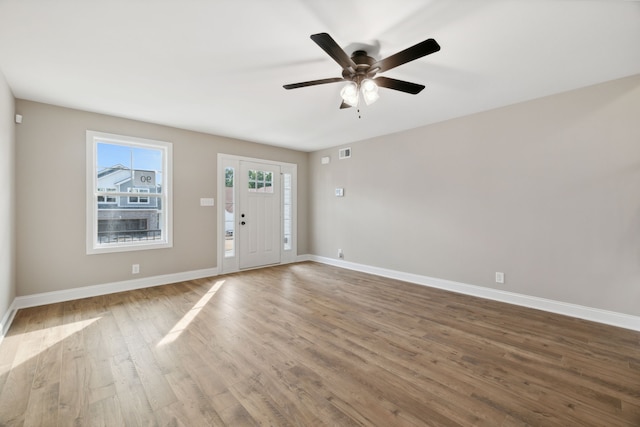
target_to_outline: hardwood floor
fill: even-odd
[[[0,425],[51,426],[205,426],[209,425],[336,426],[366,425],[389,426],[640,426],[640,333],[313,263],[301,263],[20,310],[0,348]]]

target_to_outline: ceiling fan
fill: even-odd
[[[343,87],[340,93],[343,100],[340,109],[359,106],[360,92],[367,106],[379,99],[378,87],[383,87],[415,95],[424,89],[423,85],[376,75],[406,63],[441,50],[439,44],[433,39],[428,39],[384,59],[376,60],[370,56],[363,50],[356,50],[351,57],[343,50],[329,34],[323,33],[310,35],[311,39],[342,67],[342,77],[330,78],[284,85],[284,89],[294,89],[309,86],[346,81],[347,85]]]

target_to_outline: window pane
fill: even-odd
[[[273,172],[249,170],[248,191],[250,192],[273,193]]]
[[[225,251],[224,255],[226,258],[235,256],[235,211],[234,188],[234,169],[228,166],[225,170],[225,209],[224,213],[225,217]]]
[[[99,203],[116,203],[117,200],[115,196],[113,196],[106,194],[100,194],[97,199]],[[98,192],[106,193],[111,192],[115,192],[117,188],[97,188]]]
[[[233,188],[234,178],[234,169],[229,167],[225,169],[225,187],[228,188]]]
[[[99,244],[111,244],[133,242],[142,242],[153,241],[162,239],[162,224],[159,211],[153,210],[108,209],[100,209],[100,202],[98,205],[98,232],[97,240]]]
[[[293,232],[292,227],[293,227],[292,210],[292,174],[283,174],[283,218],[284,216],[283,225],[283,250],[292,250],[292,236]]]

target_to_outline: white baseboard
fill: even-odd
[[[420,275],[376,267],[313,255],[308,255],[305,259],[312,261],[399,280],[473,296],[512,304],[596,322],[632,330],[640,331],[640,317],[568,303],[499,290]]]
[[[295,262],[311,261],[390,278],[464,294],[527,307],[633,330],[640,331],[640,317],[531,296],[420,275],[376,267],[313,255],[298,255]],[[18,309],[25,308],[138,289],[215,276],[219,274],[218,268],[205,269],[103,284],[65,290],[16,297],[0,321],[0,344],[13,320]]]
[[[2,343],[3,339],[11,324],[14,318],[17,311],[18,310],[13,307],[12,303],[0,321],[0,344]]]
[[[214,276],[218,275],[218,268],[204,269],[149,277],[77,288],[16,297],[12,305],[14,310],[48,304],[56,303],[126,291],[145,288],[179,282]]]
[[[142,278],[118,282],[108,283],[64,290],[41,293],[25,296],[20,296],[16,297],[3,317],[0,324],[0,343],[1,343],[13,320],[18,309],[26,308],[55,303],[63,302],[85,298],[163,285],[208,277],[217,276],[219,273],[217,268],[204,269]]]

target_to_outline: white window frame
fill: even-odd
[[[173,235],[172,170],[172,143],[167,142],[86,130],[86,254],[94,254],[120,252],[154,249],[169,248],[173,246]],[[102,243],[98,243],[98,216],[97,199],[98,195],[121,197],[129,197],[132,193],[112,192],[97,192],[97,146],[98,142],[127,146],[160,150],[163,152],[162,174],[163,172],[162,192],[157,195],[153,192],[154,197],[160,198],[163,213],[162,222],[163,238],[159,240],[137,241]]]

